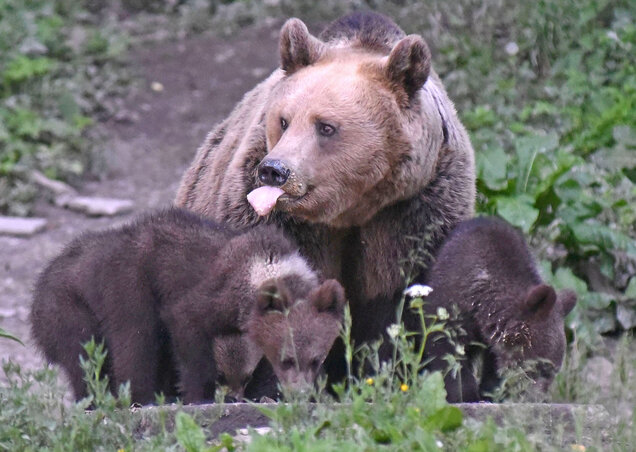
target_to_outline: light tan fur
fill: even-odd
[[[258,288],[263,285],[266,281],[292,276],[297,279],[301,279],[311,285],[318,285],[318,279],[315,272],[308,266],[307,261],[298,254],[284,256],[281,260],[269,260],[265,259],[261,256],[257,256],[249,265],[249,277],[250,283],[254,288]]]

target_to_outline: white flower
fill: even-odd
[[[519,48],[516,42],[512,41],[506,44],[504,48],[505,52],[509,55],[512,56],[516,55],[519,51]]]
[[[387,328],[387,332],[390,338],[394,339],[400,334],[401,330],[401,325],[397,324],[392,324]]]
[[[621,41],[616,32],[612,30],[610,32],[609,30],[606,34],[608,38],[620,43]]]
[[[465,353],[465,349],[463,344],[460,344],[456,345],[456,353],[461,356],[463,356]]]
[[[420,284],[416,284],[407,288],[404,292],[405,295],[413,298],[418,297],[425,297],[429,295],[433,290],[430,286]]]
[[[441,449],[443,447],[443,443],[439,440],[436,440],[436,443],[437,447]]]
[[[441,320],[445,320],[449,319],[449,314],[447,310],[443,307],[438,307],[437,310],[437,317]]]

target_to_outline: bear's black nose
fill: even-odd
[[[282,186],[288,179],[290,171],[281,160],[265,159],[259,164],[258,171],[259,180],[266,185],[273,186]]]

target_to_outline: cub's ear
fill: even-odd
[[[429,48],[422,38],[418,35],[409,35],[398,42],[392,50],[388,58],[388,62],[385,70],[387,78],[398,88],[404,89],[410,101],[417,92],[424,84],[429,76],[431,65],[431,56]]]
[[[262,313],[273,312],[283,312],[285,308],[289,306],[289,298],[286,289],[276,280],[264,282],[258,290],[257,303],[258,310]]]
[[[287,74],[291,74],[301,68],[312,64],[316,62],[324,52],[326,47],[324,43],[311,35],[306,26],[300,19],[292,18],[285,22],[281,30],[280,36],[279,49],[281,57],[281,67]]]
[[[311,294],[311,299],[318,312],[329,312],[341,317],[344,312],[344,306],[346,301],[344,289],[339,282],[334,279],[327,280]]]
[[[551,286],[544,284],[536,286],[529,291],[523,304],[523,309],[527,315],[540,316],[546,316],[554,306],[556,301],[556,292]]]
[[[558,292],[558,300],[561,307],[562,315],[565,317],[572,311],[575,306],[577,301],[577,297],[576,292],[570,289],[563,289]]]

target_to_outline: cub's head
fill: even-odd
[[[248,325],[248,335],[261,349],[271,364],[275,374],[283,387],[297,391],[306,389],[314,383],[325,359],[340,331],[344,313],[345,296],[343,287],[335,280],[328,280],[308,292],[295,290],[294,283],[287,278],[278,278],[264,283],[260,288],[256,307]]]
[[[281,65],[285,75],[275,88],[266,115],[266,136],[268,153],[258,166],[258,177],[264,188],[254,190],[254,199],[247,198],[260,215],[264,215],[275,209],[307,221],[342,227],[364,224],[381,208],[397,200],[410,197],[430,180],[442,141],[442,127],[440,115],[432,101],[424,103],[421,91],[430,74],[430,52],[422,38],[416,35],[407,36],[397,42],[387,56],[376,49],[324,43],[310,34],[302,21],[291,18],[282,28],[280,42]]]
[[[528,366],[528,374],[535,383],[536,389],[545,392],[560,368],[565,354],[566,342],[564,330],[564,317],[571,312],[575,305],[577,300],[575,292],[571,290],[562,290],[557,293],[552,286],[540,284],[529,290],[523,300],[518,303],[516,310],[516,315],[507,322],[496,346],[499,351],[498,356],[504,360],[503,367]]]

